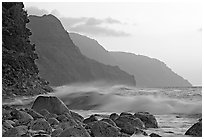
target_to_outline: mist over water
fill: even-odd
[[[202,112],[202,101],[190,101],[183,96],[178,96],[179,93],[173,97],[172,98],[172,94],[168,95],[163,95],[163,93],[168,94],[165,90],[155,89],[141,89],[120,85],[110,86],[91,83],[85,84],[76,84],[64,86],[59,87],[55,88],[55,93],[51,94],[58,97],[63,100],[63,102],[67,105],[72,109],[85,110],[97,110],[103,112],[132,112],[147,111],[153,114],[169,114],[173,113],[190,114],[196,114]],[[184,91],[177,88],[174,92]],[[184,92],[182,95],[186,93]],[[174,91],[170,92],[171,93]]]
[[[67,105],[69,109],[78,110],[95,110],[101,112],[106,112],[110,113],[115,112],[119,113],[122,112],[131,112],[133,113],[143,111],[147,111],[153,114],[198,114],[202,113],[202,100],[201,89],[196,90],[191,88],[181,88],[183,89],[177,88],[165,89],[157,88],[137,88],[121,85],[109,86],[102,82],[94,82],[90,83],[79,83],[63,86],[55,87],[53,92],[45,95],[53,95],[59,98]],[[4,104],[26,105],[34,101],[37,96],[30,98],[22,97],[24,98],[18,98],[12,102],[4,102]]]

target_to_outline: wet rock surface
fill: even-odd
[[[37,112],[39,112],[43,109],[45,109],[49,112],[54,114],[58,114],[69,113],[70,115],[70,112],[66,105],[58,98],[54,96],[38,96],[34,102],[32,106],[32,109],[36,111]]]
[[[202,137],[202,120],[203,119],[199,120],[200,121],[196,123],[192,126],[186,131],[185,135],[188,135],[196,137]]]
[[[130,135],[134,134],[134,133],[137,128],[142,129],[146,128],[145,127],[143,122],[138,118],[134,118],[127,116],[122,116],[118,117],[115,121],[116,125],[121,128],[121,132],[123,132]]]
[[[32,108],[19,109],[11,107],[3,107],[4,109],[3,115],[5,115],[2,122],[2,131],[3,137],[114,137],[147,136],[147,133],[144,131],[145,127],[144,123],[138,118],[136,118],[133,114],[124,112],[120,114],[113,113],[110,116],[101,114],[93,114],[86,118],[75,112],[69,110],[60,99],[59,103],[55,103],[60,106],[55,106],[55,108],[50,108],[53,106],[48,106],[49,102],[45,102],[45,105],[34,104],[38,101],[34,101]],[[56,107],[61,109],[60,111],[56,110]],[[58,98],[54,100],[59,100]]]
[[[134,117],[138,118],[144,123],[146,128],[158,128],[158,124],[156,119],[153,115],[148,112],[137,112],[139,113],[135,113],[134,116]]]

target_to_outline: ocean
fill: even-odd
[[[67,105],[69,109],[76,111],[84,117],[88,117],[92,114],[97,114],[108,115],[115,112],[118,113],[125,112],[129,112],[133,114],[137,112],[145,111],[149,112],[155,116],[157,120],[159,127],[155,129],[151,128],[145,130],[148,134],[152,133],[156,133],[162,136],[167,137],[177,137],[184,136],[185,132],[195,123],[202,117],[202,87],[176,88],[144,88],[130,87],[122,85],[110,86],[105,85],[101,86],[102,85],[91,83],[86,84],[75,84],[64,86],[54,88],[55,92],[47,95],[54,95],[58,97]],[[16,100],[8,102],[5,101],[4,104],[9,104],[24,105],[28,104],[33,101],[35,97],[30,98],[25,97],[21,98],[17,98]]]

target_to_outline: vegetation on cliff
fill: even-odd
[[[35,63],[35,61],[38,57],[35,51],[35,45],[30,43],[29,37],[31,34],[30,30],[25,25],[30,21],[27,17],[27,13],[24,9],[23,10],[24,6],[22,2],[3,2],[2,5],[2,88],[2,92],[3,98],[14,96],[30,95],[34,95],[47,92],[53,90],[48,86],[48,82],[42,79],[38,75],[38,69]]]

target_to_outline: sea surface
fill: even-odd
[[[195,123],[202,117],[202,87],[180,88],[144,88],[130,87],[122,85],[111,86],[95,84],[96,83],[90,83],[88,84],[76,84],[58,87],[55,87],[55,92],[47,95],[54,95],[58,97],[71,109],[86,117],[90,116],[92,114],[101,114],[106,115],[110,114],[114,112],[118,113],[125,112],[129,112],[133,114],[136,112],[146,111],[151,113],[156,117],[159,127],[158,129],[150,128],[145,131],[149,134],[153,132],[166,137],[179,137],[184,136],[185,132]],[[16,100],[3,102],[4,104],[8,104],[25,105],[30,104],[36,97],[29,98],[25,97],[21,98],[16,98]]]

